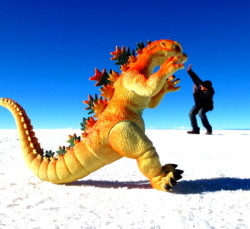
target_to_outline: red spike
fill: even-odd
[[[106,71],[106,69],[103,69],[101,73],[96,67],[95,69],[95,75],[89,78],[89,80],[94,80],[98,82],[100,81]]]
[[[121,53],[125,51],[125,47],[124,46],[120,49],[117,45],[116,48],[116,50],[112,52],[109,53],[114,56],[109,59],[113,60],[116,60],[119,56]]]
[[[91,128],[96,122],[96,120],[92,117],[90,117],[87,119],[86,128]]]
[[[87,105],[89,105],[89,104],[93,99],[94,98],[90,95],[88,95],[88,100],[84,100],[83,103]]]

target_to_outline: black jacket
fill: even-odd
[[[195,85],[196,88],[195,88],[193,96],[194,96],[195,105],[198,107],[207,109],[208,110],[213,110],[213,96],[215,93],[214,89],[213,89],[211,81],[203,81],[191,70],[189,70],[188,73],[190,76]],[[205,90],[201,90],[201,84],[209,90],[203,91]]]

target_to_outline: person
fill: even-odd
[[[197,74],[192,71],[192,65],[190,64],[187,69],[187,72],[191,78],[194,83],[193,93],[195,105],[192,108],[189,113],[190,120],[191,122],[192,130],[187,132],[189,134],[198,134],[200,133],[200,129],[198,126],[196,116],[198,113],[204,127],[205,127],[207,131],[206,134],[210,135],[211,133],[212,135],[212,127],[209,122],[207,118],[206,113],[213,110],[213,96],[215,93],[214,88],[213,90],[212,82],[208,80],[204,81],[201,80],[197,75]]]

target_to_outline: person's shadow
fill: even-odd
[[[199,194],[205,192],[215,192],[224,190],[225,191],[234,191],[241,190],[250,191],[250,179],[231,178],[227,177],[222,177],[220,178],[203,179],[195,180],[185,181],[180,181],[173,189],[172,193],[177,194]],[[91,186],[103,188],[112,188],[116,189],[120,188],[135,189],[152,189],[148,181],[147,180],[143,181],[132,181],[128,182],[124,181],[125,182],[117,181],[106,181],[84,180],[80,180],[66,185],[71,186]]]

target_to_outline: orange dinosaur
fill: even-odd
[[[0,105],[10,110],[15,119],[19,134],[24,157],[27,164],[36,176],[43,180],[58,184],[72,182],[86,176],[92,172],[123,157],[133,158],[137,160],[138,166],[143,175],[148,178],[153,188],[164,191],[172,190],[172,188],[182,176],[183,170],[176,169],[177,165],[173,164],[168,164],[163,166],[160,164],[159,157],[152,143],[145,134],[144,122],[142,118],[142,113],[144,109],[148,107],[153,108],[158,105],[166,93],[180,90],[176,85],[180,82],[172,75],[178,70],[184,68],[183,63],[187,60],[187,55],[183,54],[181,45],[177,42],[169,40],[158,40],[153,42],[149,42],[145,48],[143,43],[138,44],[137,54],[131,54],[129,49],[117,47],[115,51],[111,53],[113,56],[112,60],[117,60],[121,70],[121,75],[112,70],[108,75],[105,69],[101,72],[96,69],[95,75],[89,79],[98,81],[96,86],[101,86],[102,97],[96,97],[89,96],[89,100],[83,102],[89,106],[90,113],[94,113],[94,117],[83,119],[82,128],[83,132],[81,137],[74,136],[70,136],[68,147],[59,147],[58,151],[54,153],[51,151],[44,151],[40,146],[34,132],[30,121],[23,108],[13,100],[5,98],[1,98]]]

